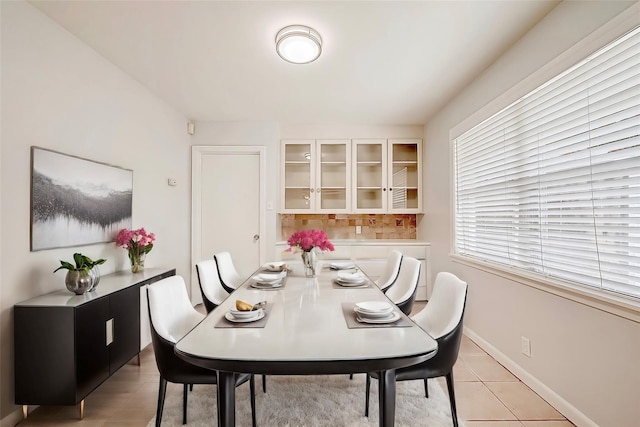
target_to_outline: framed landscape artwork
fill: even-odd
[[[31,147],[31,251],[55,248],[86,245],[97,243],[114,241],[119,229],[132,227],[132,215],[133,171],[36,147]]]

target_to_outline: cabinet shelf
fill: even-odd
[[[371,138],[367,139],[299,139],[281,140],[281,213],[422,213],[421,181],[422,143],[420,139],[402,139]]]

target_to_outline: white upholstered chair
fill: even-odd
[[[220,281],[223,287],[228,293],[232,293],[236,289],[242,284],[244,280],[237,271],[233,263],[232,258],[230,253],[225,251],[217,253],[214,256],[217,266]]]
[[[422,363],[396,370],[396,381],[424,379],[425,396],[428,397],[427,379],[445,376],[447,385],[454,427],[458,426],[453,377],[453,367],[457,360],[463,329],[463,321],[466,303],[468,284],[451,273],[441,271],[436,278],[433,292],[426,306],[411,318],[438,342],[438,349],[435,356]],[[369,400],[370,378],[378,378],[378,374],[374,372],[367,374],[366,389],[366,402],[365,415],[368,416]]]
[[[214,258],[196,263],[196,270],[203,302],[208,313],[210,312],[224,301],[229,295],[229,294],[223,287],[219,277],[216,260]]]
[[[402,253],[396,250],[392,250],[388,255],[384,273],[376,280],[375,279],[375,283],[384,293],[394,284],[398,277],[400,270],[402,260],[403,256]]]
[[[386,290],[386,296],[397,305],[403,313],[409,315],[412,309],[415,300],[420,273],[421,262],[415,258],[407,256],[403,256],[398,276],[394,284]]]
[[[179,276],[172,276],[149,285],[147,294],[152,340],[156,362],[160,374],[156,422],[156,427],[161,425],[162,416],[166,392],[167,382],[183,384],[183,424],[187,423],[187,407],[188,385],[197,384],[217,384],[217,372],[190,364],[177,356],[174,350],[175,344],[179,340],[195,326],[204,319],[205,315],[199,312],[191,305],[183,278]],[[236,374],[236,387],[246,382],[250,383],[252,418],[252,426],[256,426],[255,409],[255,386],[253,374]]]

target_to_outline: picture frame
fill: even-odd
[[[31,146],[31,219],[30,223],[31,251],[95,244],[115,241],[118,231],[123,228],[131,228],[132,216],[133,170],[123,168],[38,147]]]

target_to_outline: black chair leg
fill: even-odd
[[[156,418],[156,427],[160,427],[161,423],[166,392],[167,382],[164,378],[160,377],[159,384],[158,400]]]
[[[452,371],[446,375],[446,379],[449,397],[452,415],[453,426],[458,427],[458,423],[456,407],[455,399],[454,384],[453,376]]]
[[[425,398],[429,398],[428,391],[428,379],[426,378],[425,377],[424,382]]]
[[[193,391],[194,385],[192,384],[190,384],[190,391]]]
[[[266,375],[262,375],[262,383],[263,393],[266,393]]]
[[[183,424],[184,426],[187,422],[187,404],[188,388],[188,384],[184,384],[183,387]]]
[[[368,373],[366,375],[366,387],[365,406],[365,416],[368,417],[369,415],[369,404],[370,384],[370,377]]]
[[[250,402],[252,417],[252,427],[256,427],[257,423],[256,419],[255,400],[255,382],[254,375],[251,375],[250,380]],[[264,384],[264,375],[263,377],[263,386]]]

